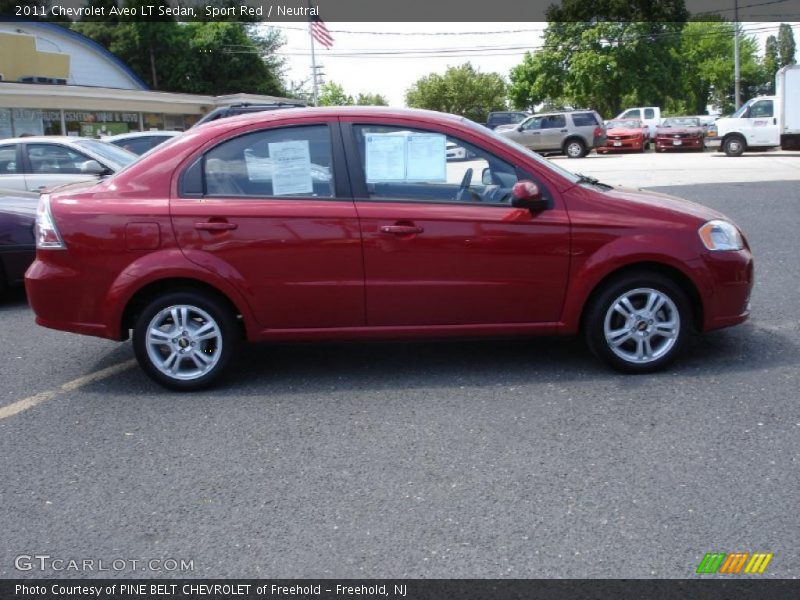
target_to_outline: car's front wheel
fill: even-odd
[[[723,145],[723,150],[727,156],[736,157],[740,156],[744,153],[746,146],[745,140],[741,137],[736,135],[733,135],[724,140]]]
[[[593,299],[585,318],[585,335],[589,346],[595,355],[617,370],[630,373],[649,373],[663,368],[672,362],[680,352],[690,331],[691,311],[686,295],[678,285],[668,278],[656,273],[641,272],[629,274],[610,282]]]
[[[152,300],[139,314],[133,330],[133,347],[138,362],[147,375],[163,386],[174,390],[189,391],[205,388],[216,382],[223,374],[238,349],[241,337],[237,321],[231,310],[220,300],[210,295],[193,291],[179,291],[164,294]]]

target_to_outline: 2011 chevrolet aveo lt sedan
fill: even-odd
[[[284,109],[221,120],[184,133],[103,182],[43,195],[38,209],[37,258],[25,276],[28,295],[39,325],[117,340],[132,338],[136,357],[147,374],[166,387],[188,391],[215,383],[231,363],[243,341],[584,334],[592,351],[615,369],[633,373],[652,372],[674,360],[692,330],[707,331],[740,323],[748,317],[754,267],[745,237],[729,219],[711,209],[670,196],[616,188],[567,172],[511,141],[460,117],[425,111],[358,108]],[[447,162],[448,143],[466,149],[469,161]]]

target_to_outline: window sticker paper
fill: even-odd
[[[272,171],[273,195],[278,196],[301,194],[313,194],[313,188],[309,144],[308,140],[268,143]]]

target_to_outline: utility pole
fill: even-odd
[[[735,90],[734,97],[735,109],[738,110],[741,104],[740,73],[739,40],[738,0],[734,0],[734,80]]]
[[[312,66],[311,64],[313,88],[313,106],[318,106],[318,94],[317,71],[315,52],[314,37],[311,28],[311,23],[309,20],[308,27],[311,49],[311,58]]]

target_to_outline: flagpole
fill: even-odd
[[[317,73],[316,69],[315,52],[314,37],[311,28],[313,24],[309,20],[308,27],[311,46],[312,77],[313,85],[313,106],[317,106],[318,100]]]

